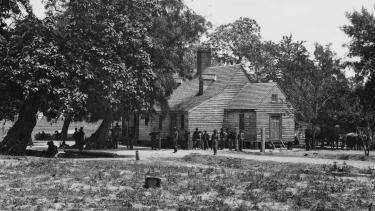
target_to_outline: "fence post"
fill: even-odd
[[[265,128],[261,128],[261,152],[263,152],[264,154],[265,150]]]
[[[161,149],[161,135],[159,135],[158,143],[158,147],[160,151]]]
[[[136,161],[140,160],[139,153],[137,149],[136,152]]]

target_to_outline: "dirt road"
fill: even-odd
[[[253,151],[238,152],[226,150],[218,150],[218,156],[222,156],[252,160],[265,161],[270,161],[286,163],[296,163],[319,164],[332,164],[336,160],[338,164],[342,164],[345,161],[347,165],[351,165],[351,166],[364,169],[371,168],[375,169],[375,162],[371,161],[342,160],[336,159],[311,158],[307,157],[297,157],[282,155],[284,156],[277,156],[277,154],[271,155],[262,155]],[[147,148],[138,148],[139,155],[141,160],[158,160],[162,158],[181,158],[192,153],[196,153],[204,155],[212,155],[213,157],[213,152],[209,150],[208,151],[198,150],[180,150],[176,153],[173,153],[173,150],[150,150]],[[112,152],[115,152],[119,155],[133,156],[129,158],[114,158],[114,160],[122,159],[125,160],[135,160],[135,150],[119,149],[121,150],[112,150]],[[90,160],[100,160],[104,158],[90,158]]]

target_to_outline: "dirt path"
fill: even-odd
[[[285,163],[296,163],[319,164],[332,164],[335,160],[339,164],[343,164],[344,160],[334,159],[313,158],[305,157],[297,157],[282,155],[283,156],[271,155],[261,155],[250,152],[238,152],[226,150],[218,150],[218,156],[222,156],[252,160],[265,161],[271,161]],[[180,150],[176,153],[173,153],[173,150],[156,150],[140,149],[138,150],[141,160],[157,161],[161,159],[170,158],[181,158],[192,153],[196,153],[204,155],[213,155],[212,151],[194,150]],[[364,169],[371,168],[375,169],[375,162],[371,161],[363,161],[349,160],[345,160],[345,161],[347,165],[350,165],[355,167]],[[117,150],[116,153],[122,155],[133,156],[129,158],[113,158],[113,160],[135,160],[135,150]],[[103,160],[103,158],[89,158],[84,160]]]

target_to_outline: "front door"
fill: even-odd
[[[271,116],[270,119],[270,139],[274,140],[278,140],[281,139],[281,120],[280,116]]]

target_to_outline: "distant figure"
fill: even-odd
[[[203,149],[205,150],[209,148],[209,135],[206,130],[205,130],[202,136],[203,144]]]
[[[219,141],[220,139],[219,144],[219,149],[222,150],[223,150],[224,146],[224,144],[225,132],[223,128],[220,129],[220,132],[219,137],[220,137]]]
[[[133,138],[135,143],[136,139],[134,132],[133,134],[133,131],[129,131],[127,138],[127,149],[128,149],[132,150],[133,148]]]
[[[198,147],[200,143],[199,142],[199,131],[197,127],[192,136],[193,145],[193,148],[197,148]]]
[[[174,127],[174,130],[172,135],[172,139],[174,148],[174,152],[172,153],[176,153],[178,150],[178,143],[179,133],[176,127]]]
[[[153,128],[153,132],[149,133],[149,134],[151,138],[151,144],[152,150],[156,149],[155,150],[157,149],[156,145],[157,147],[157,135],[161,134],[159,133],[161,132],[157,132],[155,128]]]
[[[224,148],[229,148],[229,129],[227,128],[225,129],[224,138]]]
[[[83,130],[83,127],[80,127],[79,131],[77,133],[77,138],[78,148],[81,152],[83,150],[84,140],[85,134]]]
[[[75,146],[78,147],[78,131],[76,127],[75,130],[72,136],[75,142]]]
[[[217,153],[219,138],[218,134],[216,129],[215,129],[211,137],[213,152],[214,150],[214,155],[218,154]]]
[[[189,144],[190,132],[187,130],[185,130],[184,135],[184,141],[186,145],[186,149],[189,149]]]
[[[231,130],[228,137],[229,141],[228,145],[229,143],[229,149],[231,150],[235,148],[235,133]]]
[[[58,153],[58,149],[57,146],[54,145],[53,141],[50,141],[46,144],[48,144],[48,147],[46,151],[46,157],[53,157]]]
[[[60,140],[60,133],[57,131],[55,131],[54,138],[54,140]]]
[[[244,131],[242,130],[241,129],[238,135],[239,149],[239,151],[242,151],[244,143],[245,135],[244,136]]]
[[[110,131],[112,131],[111,135],[112,133],[112,139],[114,144],[114,148],[116,148],[117,150],[118,146],[118,142],[120,138],[121,134],[121,129],[118,123],[116,123],[116,126]]]
[[[200,148],[201,149],[203,150],[204,149],[204,145],[203,136],[202,132],[200,131],[198,136],[198,140]]]
[[[311,147],[312,143],[312,133],[311,129],[307,128],[305,131],[305,137],[306,151],[309,151]]]

